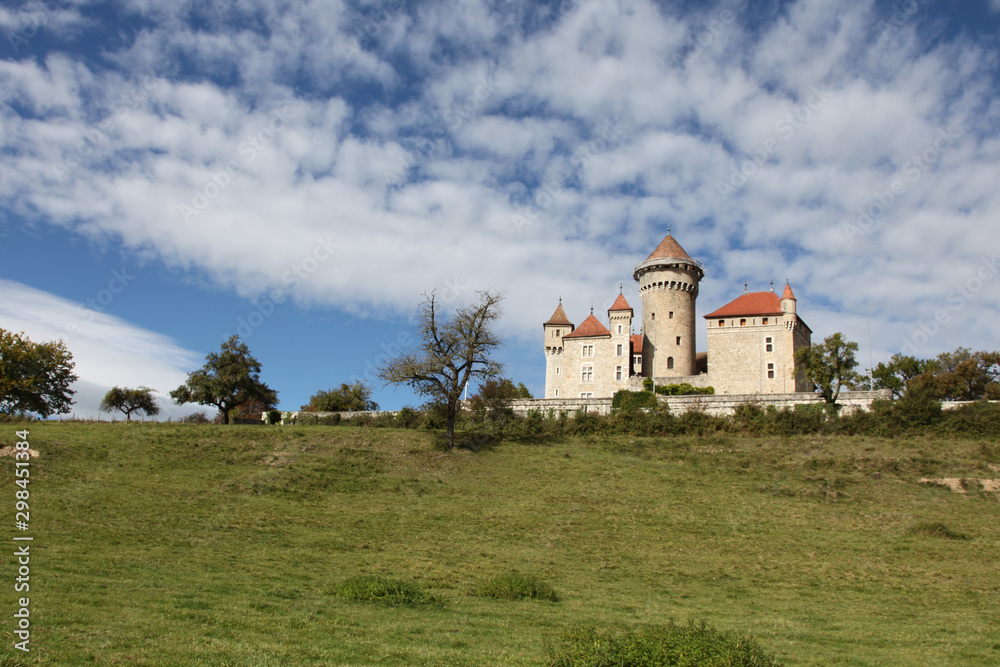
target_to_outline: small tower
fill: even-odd
[[[648,377],[683,376],[696,375],[696,336],[695,307],[700,281],[705,274],[702,265],[690,257],[670,234],[668,229],[668,234],[646,260],[634,268],[634,279],[638,282],[642,306],[642,329],[644,337],[642,347],[642,375]]]
[[[562,305],[560,297],[559,304],[551,317],[543,324],[544,336],[544,346],[546,358],[546,369],[545,398],[562,398],[564,393],[561,389],[566,370],[562,367],[563,363],[564,344],[563,337],[570,333],[574,330],[574,325],[568,318]]]
[[[608,311],[614,358],[612,365],[614,365],[612,378],[616,386],[624,387],[623,383],[627,383],[630,375],[631,355],[631,325],[633,317],[633,310],[624,297],[620,290],[620,294]]]
[[[782,312],[787,314],[796,315],[797,313],[797,300],[787,280],[786,281],[786,286],[780,301],[780,307]]]

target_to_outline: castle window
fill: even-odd
[[[768,325],[769,323],[769,318],[765,317],[763,318],[762,319],[762,324],[764,325]]]
[[[593,366],[584,366],[581,370],[581,381],[586,383],[593,382]]]
[[[554,331],[554,337],[559,337],[561,332],[562,331],[558,329]]]
[[[740,321],[740,326],[746,326],[747,321],[746,320],[745,318],[741,318]]]
[[[668,317],[669,319],[673,319],[674,315],[674,312],[672,311],[670,311]]]
[[[674,368],[674,358],[672,357],[668,357],[667,362],[667,369],[669,370]]]
[[[655,320],[655,313],[651,313],[651,319],[654,320]]]
[[[768,376],[769,379],[773,379],[775,377],[774,368],[774,364],[770,362],[767,366],[767,370]]]
[[[681,345],[681,338],[682,337],[678,336],[676,338],[676,343],[677,345]]]
[[[591,398],[593,397],[593,393],[591,392],[581,392],[580,394],[580,398]]]
[[[616,351],[616,356],[623,356],[623,345],[621,344],[617,344]]]
[[[719,321],[718,319],[718,327],[724,327],[725,325],[725,321],[724,319],[720,319]]]
[[[560,367],[556,367],[555,369],[555,373],[556,375],[560,375],[561,373],[561,369]]]
[[[641,360],[641,356],[637,355],[635,355],[633,359],[633,361],[634,365],[641,366],[642,361]]]
[[[773,348],[772,339],[771,337],[767,337],[765,340],[766,344],[766,352],[773,352]]]
[[[620,366],[616,366],[616,381],[621,381],[622,379],[623,372],[622,370],[622,366],[618,365]]]
[[[622,334],[623,332],[623,325],[619,324],[617,328],[617,332],[618,334]]]
[[[582,357],[594,357],[594,345],[582,345]]]

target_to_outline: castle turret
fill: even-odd
[[[786,286],[780,301],[781,312],[793,315],[797,314],[797,299],[796,299],[788,281],[786,279]]]
[[[551,317],[543,324],[544,336],[544,346],[546,357],[546,371],[545,398],[557,398],[565,395],[561,389],[565,375],[563,364],[564,343],[563,338],[574,330],[574,324],[568,319],[560,299],[559,304]]]
[[[621,292],[608,312],[614,357],[613,363],[614,367],[614,379],[615,383],[627,382],[631,374],[631,325],[633,317],[633,310]]]
[[[634,268],[634,279],[638,282],[642,306],[643,339],[642,352],[642,374],[647,377],[684,376],[696,374],[696,346],[695,307],[700,281],[705,274],[702,265],[690,257],[670,234],[668,228],[668,234],[646,260]]]

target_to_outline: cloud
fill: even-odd
[[[604,298],[659,241],[668,222],[687,250],[708,264],[703,307],[714,308],[737,295],[745,279],[793,278],[807,320],[810,307],[847,315],[872,310],[887,342],[934,314],[933,297],[973,269],[996,244],[991,212],[999,208],[1000,144],[993,129],[997,106],[993,85],[998,53],[959,38],[932,41],[920,34],[921,13],[887,23],[874,3],[799,0],[762,19],[742,2],[725,2],[696,14],[666,14],[650,1],[566,2],[552,10],[519,3],[503,9],[484,3],[421,3],[417,10],[398,4],[355,10],[320,3],[277,8],[266,2],[228,3],[212,16],[195,22],[196,2],[174,10],[148,0],[123,9],[149,22],[126,47],[108,53],[105,67],[56,51],[39,60],[0,60],[0,80],[17,105],[3,107],[3,207],[28,220],[91,235],[115,235],[136,252],[153,252],[175,267],[195,269],[247,297],[280,287],[300,303],[323,303],[360,313],[412,309],[422,291],[451,282],[465,286],[459,300],[488,285],[508,293],[504,331],[528,340],[561,294],[575,313]],[[997,293],[983,291],[955,316],[966,323],[961,344],[986,347],[1000,321]],[[934,146],[942,131],[957,137],[946,148]],[[878,203],[898,183],[891,205]]]
[[[72,413],[79,417],[97,418],[99,405],[105,393],[113,386],[147,386],[155,389],[163,420],[168,417],[176,418],[205,409],[174,405],[167,394],[186,380],[188,371],[203,364],[202,355],[180,348],[171,339],[87,307],[13,281],[0,280],[0,291],[5,295],[0,304],[0,322],[6,330],[25,333],[34,342],[63,340],[72,354],[78,381],[73,385],[76,392]]]

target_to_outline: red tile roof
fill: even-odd
[[[784,299],[790,299],[797,300],[794,295],[790,286],[790,284],[786,283],[786,286],[781,298]]]
[[[619,293],[619,295],[609,310],[609,311],[613,311],[632,310],[631,306],[627,302],[623,295]]]
[[[592,314],[579,326],[573,332],[563,336],[564,339],[569,338],[596,337],[611,336],[610,331]]]
[[[567,325],[573,327],[572,323],[568,318],[561,303],[560,303],[557,308],[547,322],[543,323],[546,325]]]
[[[680,258],[693,261],[692,259],[673,237],[668,233],[667,235],[657,247],[649,256],[646,261],[658,258]]]
[[[631,339],[633,354],[642,354],[643,338],[643,334],[631,334]]]
[[[780,300],[775,293],[769,291],[765,292],[757,292],[744,294],[722,307],[703,317],[706,319],[754,315],[779,315],[783,312],[780,305]]]

